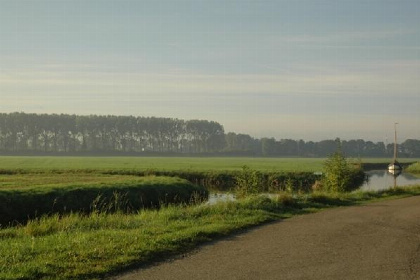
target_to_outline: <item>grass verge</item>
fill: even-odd
[[[410,166],[405,169],[405,171],[413,174],[420,175],[420,161],[415,163],[414,163],[410,165]]]
[[[116,274],[124,270],[187,251],[204,242],[262,223],[331,207],[360,204],[383,199],[397,198],[415,195],[420,195],[420,186],[406,188],[399,188],[378,192],[357,192],[346,194],[326,194],[320,193],[297,195],[281,194],[273,198],[254,196],[234,202],[221,203],[214,205],[170,206],[155,210],[146,210],[130,215],[119,213],[110,214],[92,213],[88,215],[72,214],[61,216],[57,215],[30,221],[24,226],[0,229],[0,279],[94,279]]]

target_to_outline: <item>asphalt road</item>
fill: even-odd
[[[157,280],[218,279],[397,279],[420,279],[420,196],[388,201],[361,206],[337,208],[307,215],[299,216],[266,225],[202,247],[187,256],[119,276],[118,280],[139,279]]]

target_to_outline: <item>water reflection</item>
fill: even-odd
[[[417,184],[420,184],[420,178],[414,176],[408,173],[403,173],[405,172],[400,173],[392,174],[384,170],[376,170],[372,171],[366,172],[368,176],[368,181],[364,183],[360,190],[368,191],[375,190],[373,191],[388,189],[397,186],[405,186]]]
[[[234,201],[236,200],[236,196],[234,194],[230,193],[210,193],[208,201],[207,200],[206,204],[212,205],[218,202],[223,202]]]
[[[225,202],[236,201],[236,195],[232,193],[224,192],[220,193],[210,193],[208,201],[206,203],[207,205],[211,205],[215,204],[219,202]],[[270,198],[274,198],[279,195],[278,194],[268,193],[263,193],[260,195],[265,196],[266,196]]]
[[[388,189],[397,186],[406,186],[411,185],[420,184],[420,178],[412,175],[408,173],[401,173],[392,174],[385,170],[375,170],[366,172],[368,177],[368,181],[361,186],[360,190],[367,191],[375,191]],[[236,199],[235,194],[226,192],[221,192],[217,193],[210,193],[208,201],[205,203],[212,205],[220,202],[235,201]],[[276,194],[263,194],[270,196]]]

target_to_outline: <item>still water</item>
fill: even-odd
[[[395,186],[407,186],[416,184],[420,184],[420,178],[415,176],[411,174],[402,172],[401,174],[396,177],[385,170],[376,170],[372,171],[365,172],[368,176],[368,181],[364,183],[360,189],[366,191],[374,191],[387,189],[391,188]]]
[[[234,201],[236,200],[236,196],[234,194],[230,193],[211,193],[210,192],[208,201],[205,203],[212,205],[217,203],[218,202],[223,202]]]
[[[366,172],[368,177],[368,181],[363,184],[360,188],[360,190],[367,191],[376,191],[383,190],[391,188],[395,186],[407,186],[411,185],[420,184],[420,177],[417,177],[408,173],[402,173],[396,177],[385,170],[375,170]],[[234,201],[236,198],[234,194],[230,193],[210,193],[209,199],[205,204],[214,204],[218,202]]]

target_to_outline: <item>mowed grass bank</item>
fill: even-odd
[[[236,202],[220,203],[215,205],[175,206],[165,207],[159,210],[145,210],[135,214],[127,215],[120,213],[111,214],[95,213],[88,215],[72,214],[64,216],[47,217],[32,221],[25,225],[0,230],[0,279],[101,279],[108,276],[189,250],[202,243],[257,224],[331,207],[358,204],[385,198],[394,198],[420,194],[420,186],[405,189],[399,188],[381,192],[340,194],[326,194],[318,193],[302,195],[281,194],[271,199],[263,196],[250,197]]]

